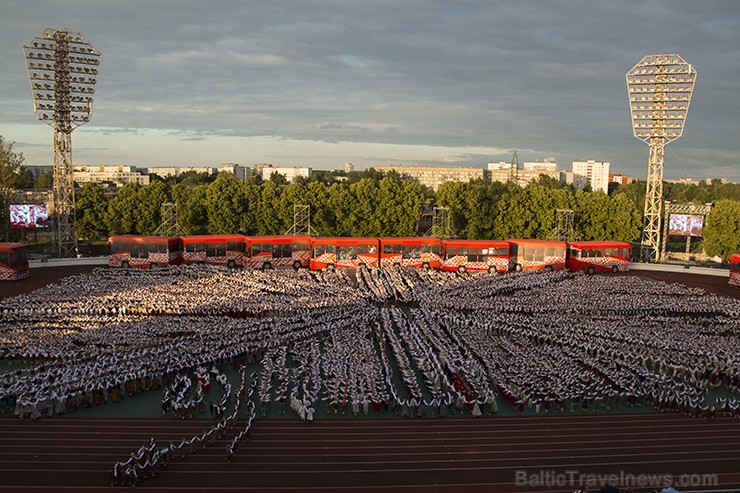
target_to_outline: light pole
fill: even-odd
[[[23,47],[34,103],[34,110],[38,118],[52,126],[54,130],[53,202],[55,219],[54,249],[59,257],[71,257],[77,254],[77,241],[74,231],[75,209],[71,134],[74,129],[88,122],[92,113],[92,106],[101,55],[81,34],[64,29],[46,29],[35,37]]]
[[[647,184],[641,244],[641,260],[645,262],[657,262],[660,256],[661,216],[663,192],[664,152],[666,144],[681,138],[697,74],[696,70],[677,54],[647,55],[626,74],[633,132],[635,137],[649,145],[649,154]]]

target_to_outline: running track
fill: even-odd
[[[580,474],[716,474],[720,484],[704,490],[740,490],[740,420],[723,418],[707,421],[678,415],[654,414],[612,415],[460,419],[319,420],[312,423],[288,420],[256,420],[250,440],[243,443],[231,465],[225,462],[225,447],[234,432],[227,433],[218,441],[182,459],[174,458],[154,477],[142,480],[135,488],[140,492],[187,491],[192,493],[230,490],[317,493],[323,491],[437,493],[519,492],[574,491],[579,485],[560,487],[526,487],[513,484],[517,469],[531,475],[543,470],[561,474],[575,469]],[[103,419],[43,418],[34,422],[2,417],[0,421],[0,492],[84,492],[110,491],[109,480],[112,463],[124,459],[153,436],[160,446],[200,432],[210,426],[208,421],[184,421],[173,419]],[[702,490],[698,488],[682,488],[681,492]],[[233,430],[244,428],[243,420]],[[635,492],[650,490],[635,488]]]

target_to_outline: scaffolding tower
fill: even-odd
[[[448,207],[434,207],[433,210],[432,224],[431,228],[427,231],[426,236],[436,237],[443,239],[448,239],[452,237],[450,221],[450,211]]]
[[[311,226],[310,215],[310,205],[304,204],[294,204],[293,224],[291,227],[286,233],[286,235],[306,235],[311,236],[313,233]]]
[[[549,240],[566,241],[571,241],[575,240],[574,227],[574,211],[569,209],[557,209],[556,211],[555,228],[548,238]]]
[[[166,202],[162,204],[160,211],[162,221],[158,228],[156,229],[155,234],[162,236],[178,236],[184,233],[179,223],[177,205],[171,202]]]

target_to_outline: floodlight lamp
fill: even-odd
[[[629,97],[631,118],[634,136],[647,144],[653,139],[659,139],[665,144],[681,138],[697,74],[696,70],[681,57],[675,54],[647,55],[629,71],[626,76]]]
[[[35,37],[23,47],[34,103],[34,109],[38,118],[65,132],[70,131],[78,126],[88,122],[92,112],[92,97],[82,96],[94,94],[101,55],[83,35],[63,29],[46,29]],[[70,106],[71,101],[83,103],[78,105]],[[39,104],[42,100],[51,102],[49,104]],[[83,54],[86,56],[76,56],[72,54]]]

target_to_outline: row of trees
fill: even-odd
[[[631,241],[639,237],[640,215],[632,202],[623,194],[592,193],[563,188],[551,188],[536,182],[523,189],[515,185],[480,180],[467,183],[449,182],[442,185],[436,194],[418,184],[394,174],[373,178],[363,178],[353,183],[298,182],[285,185],[253,179],[243,182],[224,172],[212,183],[193,187],[156,181],[146,187],[130,184],[123,187],[115,196],[108,198],[99,187],[87,183],[77,194],[77,233],[83,239],[122,233],[152,234],[161,223],[161,203],[171,201],[177,204],[180,226],[190,234],[215,234],[240,232],[259,235],[284,234],[293,224],[293,205],[306,204],[311,207],[312,228],[324,236],[406,236],[418,234],[417,225],[424,207],[438,205],[450,208],[453,235],[474,239],[515,237],[546,238],[555,227],[555,209],[573,209],[575,213],[575,230],[578,237],[586,239],[611,239]]]

